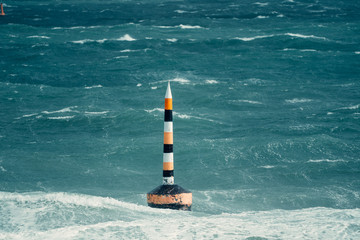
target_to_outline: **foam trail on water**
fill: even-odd
[[[266,38],[270,38],[274,36],[275,35],[259,35],[261,36],[247,37],[237,37],[233,39],[235,39],[243,41],[252,41],[258,39]]]
[[[26,38],[35,38],[46,39],[50,39],[50,37],[46,36],[41,36],[35,35],[33,36],[29,36]]]
[[[301,38],[305,38],[306,40],[306,38],[319,39],[324,40],[328,40],[328,39],[324,37],[320,37],[313,35],[306,35],[295,33],[286,33],[285,35],[293,37]]]

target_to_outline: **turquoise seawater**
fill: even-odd
[[[4,3],[5,16],[0,17],[0,239],[304,239],[360,239],[360,5],[358,1],[313,0],[219,1],[178,0],[116,1],[47,0],[41,1],[9,0]],[[164,95],[170,80],[173,99],[175,182],[193,193],[193,212],[148,208],[145,194],[162,183],[163,120]]]

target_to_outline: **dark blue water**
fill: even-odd
[[[4,6],[5,15],[0,18],[0,239],[214,239],[355,239],[360,237],[360,134],[360,5],[355,1],[170,1],[5,1]],[[167,81],[171,82],[174,112],[174,144],[175,182],[193,193],[193,212],[152,209],[146,206],[146,193],[162,183],[163,116],[164,98]]]

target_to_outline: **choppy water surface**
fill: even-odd
[[[351,1],[159,1],[53,1],[8,1],[4,3],[5,16],[0,17],[0,232],[0,239],[270,239],[360,239],[360,157],[360,34],[360,5]],[[174,105],[174,142],[175,182],[193,192],[193,212],[186,212],[147,208],[145,194],[160,184],[162,174],[163,100],[168,80],[171,82]]]

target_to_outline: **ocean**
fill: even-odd
[[[54,0],[6,0],[3,5],[5,14],[0,19],[0,239],[249,239],[360,239],[360,5],[358,1],[313,0],[218,1],[181,0],[70,0],[66,1]],[[173,105],[175,183],[193,192],[192,212],[147,207],[146,194],[162,183],[164,97],[168,81],[171,85]]]

